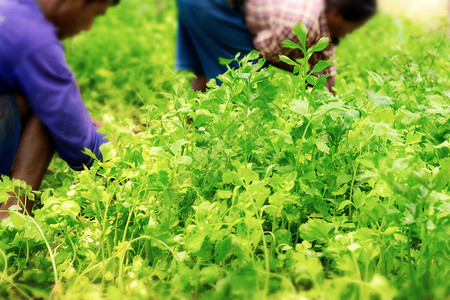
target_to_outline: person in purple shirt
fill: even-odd
[[[0,0],[0,174],[23,180],[35,190],[39,189],[41,182],[55,150],[75,171],[91,166],[93,159],[81,152],[87,147],[101,160],[100,145],[106,142],[105,136],[97,132],[100,122],[93,120],[89,114],[81,98],[79,88],[73,75],[65,60],[64,48],[60,41],[73,36],[84,30],[90,29],[96,17],[104,14],[111,5],[117,4],[121,0]],[[8,216],[8,207],[18,204],[30,214],[33,203],[28,200],[26,204],[11,196],[7,203],[2,203],[0,209],[0,219]]]

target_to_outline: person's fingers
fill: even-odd
[[[9,194],[13,197],[10,197],[7,201],[7,202],[1,204],[0,207],[0,220],[4,219],[10,216],[10,214],[8,210],[13,206],[18,204],[21,208],[22,209],[18,211],[20,212],[24,212],[24,208],[26,210],[29,215],[31,215],[34,202],[30,200],[27,201],[26,197],[24,196],[20,197],[20,200],[11,193]]]
[[[205,75],[199,75],[197,74],[195,78],[192,79],[191,86],[192,90],[195,91],[205,92],[207,87],[207,79]]]
[[[100,128],[104,126],[103,122],[94,118],[91,117],[92,121],[92,122],[94,125],[95,126],[98,128]]]

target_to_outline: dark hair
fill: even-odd
[[[103,2],[108,0],[86,0],[86,3],[89,3],[101,1]],[[112,0],[113,3],[112,4],[113,6],[117,5],[120,1],[121,0]]]
[[[326,0],[327,7],[333,8],[337,10],[341,14],[345,20],[350,21],[354,21],[356,22],[366,20],[373,16],[377,11],[377,0]]]

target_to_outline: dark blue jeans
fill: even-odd
[[[254,50],[253,40],[253,36],[246,25],[243,14],[237,10],[226,0],[177,0],[178,10],[178,30],[175,68],[178,70],[185,70],[192,71],[199,75],[205,75],[208,80],[213,78],[227,71],[227,67],[219,63],[219,57],[230,59],[234,58],[237,53],[245,55]]]
[[[0,96],[0,175],[10,175],[19,143],[21,132],[21,120],[18,105],[14,96],[8,95]]]

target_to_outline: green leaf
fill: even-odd
[[[200,251],[202,247],[204,241],[206,237],[207,232],[199,232],[194,235],[186,239],[186,248],[190,253],[194,254]]]
[[[340,196],[345,194],[348,190],[349,188],[350,187],[346,184],[342,186],[338,189],[332,192],[332,195],[336,196]]]
[[[167,121],[174,124],[181,129],[184,129],[184,127],[183,123],[179,120],[169,120]]]
[[[229,59],[221,57],[219,57],[219,63],[222,65],[229,65],[235,60],[233,59]]]
[[[312,75],[310,75],[306,77],[306,79],[307,83],[313,86],[316,84],[317,80],[317,78]]]
[[[240,178],[244,180],[247,184],[248,183],[259,180],[259,176],[257,172],[254,171],[250,168],[243,168],[239,170],[239,174]]]
[[[176,157],[174,161],[176,162],[174,163],[181,164],[191,164],[192,162],[192,158],[189,156],[179,156],[181,157]]]
[[[333,64],[333,58],[330,59],[325,61],[319,61],[314,67],[311,71],[310,73],[315,73],[323,71],[325,69]]]
[[[288,57],[283,55],[280,55],[279,57],[281,61],[289,65],[293,66],[297,66],[298,64],[298,63],[292,60]]]
[[[228,190],[218,190],[217,192],[217,196],[221,199],[227,199],[232,197],[232,192]]]
[[[444,142],[438,145],[434,146],[434,148],[439,149],[446,148],[450,148],[450,144],[449,141],[444,141]]]
[[[408,145],[413,144],[417,144],[421,142],[424,135],[425,134],[416,133],[412,132],[408,132],[407,134],[405,143]]]
[[[347,246],[348,250],[350,250],[352,252],[356,251],[358,249],[362,247],[357,243],[352,243],[354,244],[351,244]]]
[[[327,80],[328,75],[326,74],[323,75],[319,77],[318,78],[312,90],[312,92],[313,92],[320,88],[324,88],[323,87]]]
[[[261,55],[258,51],[254,50],[252,50],[248,55],[247,53],[247,57],[249,61],[253,61],[258,59],[262,56]]]
[[[430,220],[428,220],[426,226],[428,231],[432,231],[436,229],[436,225]]]
[[[285,48],[296,49],[303,49],[303,47],[290,40],[286,40],[282,42],[282,44]]]
[[[240,179],[238,174],[235,172],[227,172],[223,174],[222,179],[223,183],[226,184],[242,185],[242,183]]]
[[[316,241],[319,243],[327,243],[330,232],[334,227],[334,224],[329,223],[322,219],[310,219],[308,222],[300,226],[300,234],[302,238],[306,240],[311,242]]]
[[[306,50],[306,44],[307,30],[306,26],[301,22],[298,22],[296,26],[295,26],[293,30],[294,34],[296,34],[299,39],[301,46],[302,44],[303,49]],[[303,53],[306,54],[306,51]]]
[[[252,196],[252,197],[255,201],[258,208],[261,208],[269,197],[271,193],[269,189],[267,188],[265,183],[261,182],[254,182],[248,187],[248,191]]]
[[[214,253],[216,261],[221,262],[225,261],[229,257],[233,256],[237,257],[239,261],[243,260],[244,256],[244,247],[235,235],[229,235],[231,236],[226,235],[224,239],[218,241],[215,247]]]
[[[271,129],[270,132],[273,133],[278,134],[276,135],[282,136],[284,137],[284,141],[288,144],[293,144],[292,136],[291,135],[284,132],[280,130],[275,129]]]
[[[291,103],[290,108],[289,106],[290,110],[301,115],[307,115],[309,112],[309,102],[306,100],[293,100]]]
[[[218,281],[220,277],[220,272],[219,274],[220,269],[219,267],[215,265],[212,265],[205,268],[200,271],[200,275],[199,279],[202,284],[213,284]]]
[[[351,175],[345,174],[341,174],[337,176],[336,183],[337,186],[340,186],[351,181],[353,178],[353,176]]]
[[[15,212],[11,212],[9,218],[3,221],[3,224],[6,224],[10,228],[14,228],[23,234],[23,237],[27,239],[32,239],[36,241],[43,241],[42,237],[39,231],[30,216]]]
[[[111,143],[106,143],[101,146],[101,150],[103,157],[103,161],[105,162],[111,160],[117,156],[117,152],[114,148],[114,145]]]
[[[377,94],[373,94],[369,95],[369,99],[377,106],[384,108],[390,107],[393,103],[392,99],[388,96],[387,95],[383,95],[376,93]]]
[[[329,44],[329,38],[327,37],[322,37],[318,42],[313,48],[309,50],[310,53],[323,51]]]
[[[325,153],[329,154],[329,151],[330,149],[323,140],[319,139],[316,139],[315,144],[318,150]]]
[[[189,142],[183,139],[179,139],[181,140],[178,140],[169,147],[171,151],[174,156],[177,156],[179,152],[180,151],[182,146],[189,143]]]
[[[344,209],[346,206],[353,205],[353,204],[350,200],[346,200],[342,202],[339,206],[337,210],[339,211]]]
[[[370,77],[375,81],[377,85],[382,86],[384,84],[384,80],[381,76],[376,73],[371,71],[367,71]]]
[[[291,242],[292,236],[291,232],[285,229],[278,229],[278,230],[274,232],[274,233],[276,240],[277,245],[284,244],[288,244],[288,246]]]

